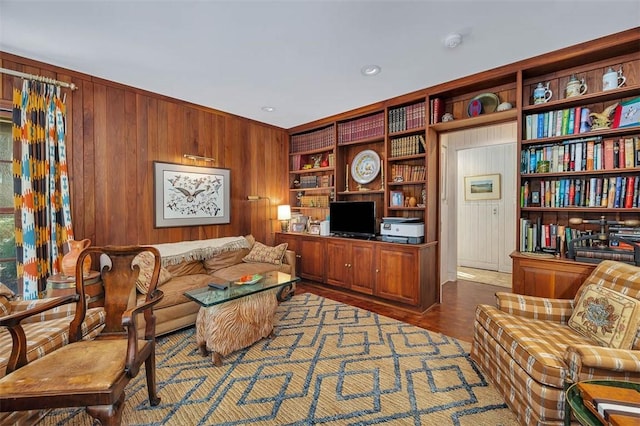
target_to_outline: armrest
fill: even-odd
[[[59,305],[53,308],[38,312],[38,316],[30,315],[30,318],[24,320],[22,323],[30,323],[62,318],[71,317],[75,316],[75,305],[67,303],[61,306]],[[45,299],[22,300],[10,302],[12,315],[14,313],[22,312],[33,309],[39,306],[44,305],[57,298],[43,298]]]
[[[293,277],[297,276],[296,275],[296,255],[294,251],[290,250],[286,250],[285,253],[283,260],[283,263],[290,265],[290,269],[291,271],[290,275]]]
[[[143,312],[145,316],[145,340],[151,340],[155,339],[155,318],[152,307],[163,299],[164,294],[161,290],[156,289],[151,296],[144,302],[124,312],[122,316],[122,325],[127,329],[128,339],[127,350],[126,369],[133,378],[138,372],[140,363],[136,358],[138,355],[138,346],[137,325],[136,316]]]
[[[23,310],[4,317],[0,318],[0,327],[6,327],[12,338],[12,345],[11,352],[6,369],[6,375],[27,364],[26,350],[27,348],[27,340],[23,329],[20,323],[25,319],[62,305],[79,301],[79,295],[73,294],[65,297],[45,299],[45,303],[35,303],[32,309]]]
[[[590,345],[576,345],[574,346],[568,346],[563,357],[566,363],[569,367],[568,378],[575,382],[589,378],[614,378],[626,380],[638,379],[640,372],[640,350],[617,349]]]
[[[567,323],[574,309],[573,303],[573,299],[554,299],[523,295],[505,292],[496,292],[496,305],[499,310],[514,315],[533,319],[557,322],[563,324]]]

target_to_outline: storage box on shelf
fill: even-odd
[[[640,216],[638,188],[640,181],[640,123],[629,123],[622,128],[612,122],[617,106],[640,97],[640,54],[631,42],[617,47],[601,46],[579,57],[570,58],[551,64],[542,64],[523,71],[522,110],[519,133],[520,165],[519,185],[520,189],[520,202],[517,210],[520,222],[517,234],[517,252],[512,257],[514,261],[513,290],[526,294],[551,297],[572,297],[578,283],[557,273],[565,270],[582,275],[590,273],[594,266],[573,261],[566,256],[569,241],[583,235],[599,232],[600,224],[623,224]],[[603,76],[610,68],[624,70],[625,82],[622,87],[603,90]],[[608,238],[598,243],[602,257],[620,255],[619,247],[610,248]],[[534,91],[538,86],[547,87],[552,96],[545,102],[534,100]],[[570,87],[577,79],[583,87],[582,94],[577,93]]]

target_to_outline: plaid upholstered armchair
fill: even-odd
[[[476,311],[474,338],[471,355],[487,378],[496,385],[506,402],[518,417],[521,424],[532,425],[561,425],[565,414],[564,387],[566,383],[590,379],[611,379],[640,382],[640,267],[612,261],[602,261],[585,281],[572,300],[549,299],[502,292],[496,294],[497,306],[479,305]]]

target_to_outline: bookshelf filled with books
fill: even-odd
[[[289,187],[290,196],[289,201],[292,211],[311,217],[321,214],[328,208],[328,203],[335,198],[335,126],[330,125],[318,129],[293,135],[290,142]]]
[[[386,148],[387,168],[388,172],[385,180],[386,184],[386,217],[406,217],[415,218],[424,221],[425,209],[427,201],[427,151],[426,136],[427,108],[425,98],[419,98],[407,104],[388,107],[388,127]]]
[[[622,110],[625,105],[640,105],[640,55],[631,44],[602,47],[580,57],[562,60],[552,64],[545,63],[522,71],[522,94],[518,136],[520,197],[517,209],[518,224],[516,253],[512,256],[514,262],[513,291],[531,295],[573,297],[572,293],[581,282],[575,280],[590,272],[589,264],[595,264],[606,258],[636,263],[633,240],[640,242],[640,195],[640,120],[624,120]],[[620,87],[607,87],[605,75],[611,69],[620,70]],[[613,235],[621,229],[631,236],[632,244],[620,243]],[[548,279],[548,292],[541,292],[539,283],[543,276]],[[571,89],[577,80],[583,88],[579,93]],[[565,269],[572,273],[560,274]]]

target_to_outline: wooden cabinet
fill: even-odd
[[[374,282],[373,268],[374,256],[374,247],[371,243],[328,238],[326,241],[326,257],[325,261],[326,267],[326,283],[346,288],[366,294],[373,294]]]
[[[297,264],[296,265],[297,275],[303,278],[315,281],[323,282],[325,266],[324,264],[325,250],[323,242],[317,238],[311,236],[282,233],[276,233],[276,244],[287,243],[289,249],[295,251]]]
[[[527,257],[526,253],[513,252],[512,256],[513,262],[513,274],[512,278],[513,292],[526,295],[551,298],[572,299],[581,285],[594,269],[596,265],[563,259],[540,259]]]
[[[409,248],[385,245],[376,247],[376,252],[375,271],[376,275],[375,288],[375,295],[379,296],[386,299],[394,300],[411,305],[417,305],[420,299],[420,286],[414,284],[420,282],[420,251]]]
[[[316,272],[310,275],[303,264],[301,276],[368,297],[372,297],[422,311],[439,301],[439,276],[436,263],[436,255],[437,243],[411,245],[333,237],[324,237],[290,233],[276,233],[276,243],[288,242],[291,249],[299,250],[304,244],[314,249],[301,254],[301,260],[314,253],[321,253],[314,262],[307,262]],[[323,276],[322,271],[327,271]]]

